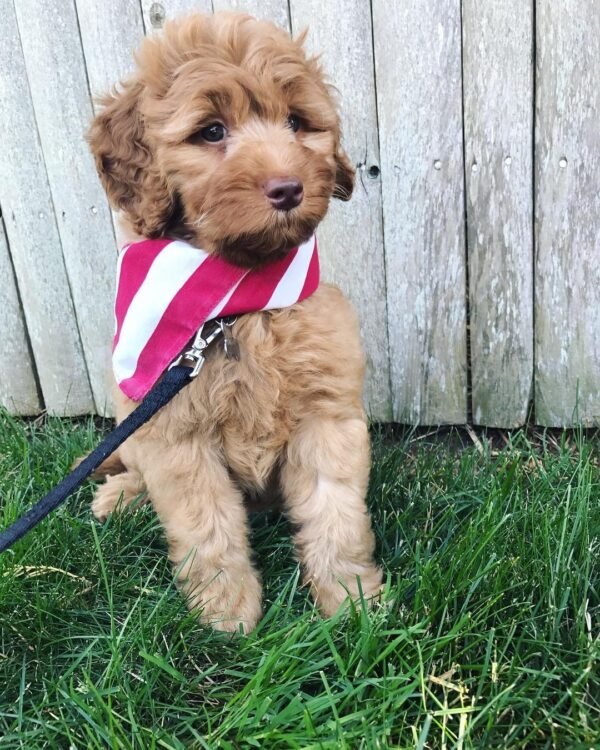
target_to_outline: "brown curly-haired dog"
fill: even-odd
[[[374,539],[365,503],[369,469],[369,440],[361,399],[365,365],[355,313],[338,288],[323,283],[311,297],[288,309],[244,315],[233,327],[242,352],[241,361],[227,360],[221,350],[212,352],[200,376],[122,447],[105,471],[112,474],[98,489],[92,510],[100,518],[146,489],[164,527],[180,585],[205,622],[223,630],[252,629],[261,615],[261,586],[249,549],[245,496],[259,494],[278,483],[287,513],[295,526],[297,551],[315,600],[325,615],[333,614],[349,595],[363,594],[372,598],[380,589],[381,573],[373,561]],[[89,139],[104,187],[113,206],[121,211],[130,232],[143,237],[180,237],[239,265],[253,266],[282,254],[307,239],[325,215],[331,196],[350,199],[355,173],[340,147],[340,126],[336,108],[316,60],[307,58],[301,45],[275,26],[237,14],[194,15],[167,25],[163,34],[145,40],[137,57],[137,73],[103,101],[104,108],[92,123]],[[267,194],[274,181],[286,183],[293,196],[279,208]],[[122,419],[136,406],[117,390],[117,419]]]

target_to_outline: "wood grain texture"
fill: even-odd
[[[569,4],[537,1],[536,184],[535,206],[536,216],[536,311],[535,354],[536,360],[535,405],[536,421],[541,425],[559,426],[567,424],[600,425],[600,29],[600,10],[597,0],[570,0]]]
[[[381,193],[372,43],[369,5],[361,0],[347,1],[341,14],[337,3],[321,3],[317,0],[290,0],[292,31],[296,35],[309,25],[308,49],[321,54],[322,63],[331,81],[339,91],[345,147],[352,163],[358,166],[356,188],[352,200],[347,203],[333,200],[327,217],[318,233],[324,279],[334,281],[348,294],[358,310],[368,366],[365,400],[367,410],[372,418],[385,421],[391,418],[388,341],[386,315],[386,287],[384,262]]]
[[[290,29],[289,21],[288,4],[287,0],[213,0],[213,7],[214,11],[230,10],[247,13],[261,19],[266,19],[275,23],[286,30]]]
[[[0,0],[3,36],[0,52],[0,130],[2,137],[0,152],[0,204],[3,208],[5,225],[45,404],[49,411],[56,414],[78,414],[92,412],[93,404],[66,272],[32,104],[12,0]]]
[[[56,219],[89,376],[97,412],[104,414],[109,400],[107,371],[110,363],[110,343],[114,327],[112,309],[116,249],[108,203],[97,177],[94,162],[84,137],[93,113],[86,77],[83,55],[74,5],[58,0],[21,0],[16,6],[21,40]]]
[[[546,425],[600,425],[600,86],[600,14],[597,1],[499,0],[493,4],[462,0],[464,119],[464,160],[461,76],[461,0],[401,3],[372,0],[373,30],[370,4],[364,0],[320,2],[316,0],[125,0],[0,0],[0,194],[6,237],[0,221],[0,329],[6,332],[0,356],[0,402],[16,413],[30,414],[46,406],[53,413],[79,414],[102,407],[111,324],[115,245],[107,204],[82,137],[92,115],[90,97],[108,90],[133,69],[133,54],[144,34],[162,27],[164,20],[192,10],[238,10],[269,19],[297,33],[309,25],[308,49],[323,53],[323,64],[339,91],[347,149],[358,170],[356,194],[348,205],[335,201],[319,235],[324,277],[338,282],[358,307],[369,363],[366,403],[373,418],[416,424],[461,423],[467,417],[466,262],[469,266],[472,411],[475,423],[507,428],[524,422],[534,377],[536,423]],[[537,59],[535,103],[535,160],[532,147],[534,80],[532,67],[533,3],[537,2]],[[38,386],[31,365],[39,369]]]
[[[399,422],[429,424],[465,422],[467,413],[466,311],[462,125],[460,0],[435,0],[393,4],[383,0],[373,0],[377,92],[381,143],[391,369],[395,419]]]
[[[467,215],[467,238],[469,271],[472,413],[474,424],[515,427],[525,423],[533,384],[533,162],[532,156],[533,105],[533,4],[522,0],[497,0],[493,3],[482,4],[476,0],[463,0],[463,69]]]
[[[97,0],[75,0],[91,93],[96,97],[108,91],[119,81],[126,77],[134,68],[133,54],[144,34],[144,28],[140,6],[140,0],[111,0],[111,2],[97,2]]]
[[[109,3],[99,3],[94,0],[75,0],[78,18],[85,65],[89,88],[93,97],[100,96],[114,87],[135,69],[133,53],[138,47],[144,36],[144,24],[139,0],[113,0]],[[114,285],[117,243],[113,240],[110,253],[114,259],[111,277]],[[103,317],[112,312],[112,298],[107,305],[97,313]],[[111,212],[114,232],[115,214]],[[107,339],[106,344],[110,345],[112,335]],[[112,407],[111,403],[106,410],[110,414]],[[97,110],[96,102],[93,101],[94,110]]]
[[[212,4],[211,0],[161,0],[161,2],[156,2],[153,0],[142,0],[143,17],[146,33],[150,33],[159,30],[163,27],[165,20],[172,19],[187,13],[194,11],[208,13],[212,13]]]
[[[24,318],[22,312],[3,222],[0,216],[0,298],[3,302],[0,306],[0,331],[2,331],[2,345],[0,349],[0,405],[13,414],[22,415],[33,415],[39,413],[41,407],[35,379],[35,365],[30,350]]]

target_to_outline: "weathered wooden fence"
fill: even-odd
[[[182,11],[239,9],[274,20],[294,33],[310,25],[309,47],[322,52],[324,64],[341,95],[347,148],[358,169],[358,188],[350,204],[335,204],[320,234],[325,275],[338,282],[359,307],[369,364],[366,402],[374,419],[426,424],[466,422],[507,427],[523,424],[532,403],[536,422],[543,425],[600,424],[600,6],[597,0],[412,0],[165,0],[159,3],[146,0],[0,0],[0,293],[0,402],[16,413],[78,414],[105,410],[115,246],[111,215],[82,136],[94,109],[93,97],[127,74],[139,39]]]

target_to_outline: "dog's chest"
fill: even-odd
[[[202,375],[202,400],[205,407],[203,416],[208,430],[214,435],[223,452],[227,464],[236,478],[249,487],[263,488],[299,417],[294,392],[299,384],[293,385],[294,373],[289,360],[292,352],[281,344],[278,328],[282,321],[272,314],[247,315],[233,330],[233,338],[228,347],[239,348],[239,359],[228,358],[223,347],[211,356]]]
[[[285,460],[285,448],[298,425],[306,419],[335,419],[346,414],[354,418],[362,414],[361,393],[364,365],[356,318],[348,302],[337,289],[323,285],[310,298],[295,306],[278,311],[245,315],[236,322],[231,332],[239,349],[239,360],[227,358],[221,343],[212,350],[199,376],[178,398],[177,407],[169,410],[163,419],[174,441],[192,433],[211,443],[238,481],[249,488],[264,489],[275,467]]]
[[[285,460],[285,448],[301,421],[316,419],[337,419],[346,415],[354,418],[362,415],[362,392],[364,361],[356,317],[349,303],[337,288],[323,284],[310,298],[295,306],[281,311],[244,316],[232,329],[240,351],[240,361],[228,360],[222,351],[206,372],[206,386],[219,407],[211,413],[216,420],[226,459],[231,469],[244,483],[261,487],[266,483],[275,465]]]

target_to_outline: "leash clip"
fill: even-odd
[[[219,323],[214,327],[214,321],[208,321],[199,330],[196,334],[189,349],[181,353],[169,366],[169,370],[179,365],[190,363],[191,368],[190,378],[195,378],[200,372],[206,360],[205,351],[214,341],[223,335],[223,331]],[[208,334],[204,334],[207,327],[209,330]]]

